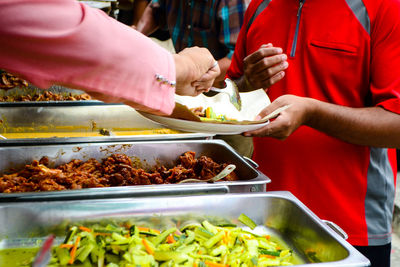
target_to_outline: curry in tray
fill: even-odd
[[[155,167],[153,171],[146,171],[143,169],[134,167],[131,159],[126,154],[113,154],[100,162],[93,158],[85,161],[74,159],[67,163],[54,168],[50,168],[48,158],[44,157],[27,165],[21,170],[10,174],[6,174],[0,177],[0,193],[32,192],[39,191],[57,191],[61,190],[103,187],[126,186],[160,184],[175,184],[190,179],[203,180],[205,181],[216,176],[229,165],[226,163],[219,164],[209,157],[205,156],[195,157],[195,151],[188,151],[180,156],[176,165],[170,168],[163,165]],[[232,181],[239,180],[235,172],[231,172],[221,180],[228,181]]]

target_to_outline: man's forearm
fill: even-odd
[[[148,5],[145,9],[142,16],[141,17],[137,24],[136,29],[138,31],[142,33],[147,36],[151,34],[156,31],[159,27],[154,16],[153,9]]]
[[[400,148],[400,115],[384,109],[380,107],[356,108],[346,107],[323,102],[313,99],[309,99],[311,106],[311,112],[306,123],[308,126],[332,136],[354,144],[381,147]]]
[[[138,23],[143,14],[145,9],[146,9],[148,2],[147,4],[147,0],[135,0],[133,3],[133,17],[132,24],[133,26],[137,26]]]

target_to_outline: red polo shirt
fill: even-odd
[[[400,2],[393,0],[305,0],[301,6],[299,0],[273,0],[255,19],[247,32],[246,26],[262,0],[252,0],[245,15],[245,22],[240,33],[230,68],[227,75],[231,78],[237,78],[243,75],[243,61],[244,57],[259,49],[262,44],[272,43],[275,47],[281,47],[288,56],[289,67],[283,80],[269,88],[268,94],[272,101],[283,94],[291,94],[313,98],[326,102],[352,107],[380,106],[395,113],[400,113]],[[396,169],[394,150],[349,144],[303,125],[283,142],[270,138],[254,138],[255,147],[254,158],[260,166],[260,170],[270,177],[273,182],[268,186],[269,190],[289,190],[321,218],[333,221],[343,228],[349,235],[348,241],[354,245],[382,245],[390,242],[391,224],[394,198]]]

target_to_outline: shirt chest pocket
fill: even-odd
[[[310,40],[310,47],[311,49],[320,50],[319,52],[324,53],[329,53],[335,55],[336,57],[349,56],[357,56],[357,48],[355,45],[343,43],[339,43],[330,41]]]
[[[312,72],[318,76],[314,78],[317,79],[327,87],[333,86],[340,89],[352,91],[352,88],[356,88],[362,84],[366,73],[368,64],[365,64],[367,59],[358,46],[350,43],[312,39],[308,45],[305,57],[308,62]]]

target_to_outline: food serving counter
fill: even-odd
[[[99,161],[115,153],[126,154],[137,167],[148,169],[161,165],[172,166],[178,157],[188,151],[210,157],[219,163],[235,164],[235,173],[241,179],[234,181],[222,181],[210,183],[139,185],[56,191],[13,193],[0,193],[0,262],[0,266],[11,266],[16,262],[10,262],[1,251],[5,249],[21,248],[30,257],[28,248],[37,248],[48,234],[55,233],[57,243],[62,242],[67,224],[73,223],[88,223],[109,221],[139,220],[145,223],[157,222],[160,227],[167,227],[179,220],[203,220],[233,222],[243,213],[252,218],[259,226],[255,229],[260,234],[270,234],[278,237],[294,251],[297,259],[296,264],[321,266],[356,267],[369,266],[369,261],[343,239],[339,228],[330,228],[289,192],[265,192],[271,180],[264,174],[258,171],[256,163],[239,155],[223,141],[212,140],[213,134],[183,132],[171,130],[145,118],[133,109],[123,104],[107,104],[91,99],[76,101],[0,102],[0,175],[13,172],[46,156],[53,167],[77,159],[85,161],[93,157]],[[69,93],[69,89],[53,86],[54,93]],[[18,89],[7,94],[24,93]]]
[[[156,227],[160,230],[165,230],[179,222],[192,221],[198,221],[207,220],[212,223],[222,222],[239,224],[240,228],[245,226],[236,220],[243,212],[258,225],[252,232],[258,235],[267,235],[278,238],[282,243],[293,251],[296,259],[295,263],[299,266],[315,266],[356,267],[369,266],[369,261],[313,213],[289,192],[271,192],[264,193],[192,196],[112,199],[76,201],[64,202],[12,203],[0,207],[0,248],[4,249],[37,247],[44,238],[51,233],[57,236],[56,241],[58,245],[64,238],[67,225],[73,224],[86,225],[91,223],[112,222],[116,224],[132,220],[138,225]],[[0,257],[0,265],[6,261],[6,257]]]
[[[215,162],[233,164],[237,167],[234,171],[240,179],[235,181],[220,181],[213,183],[163,184],[92,188],[73,190],[38,192],[14,193],[0,193],[0,202],[17,201],[38,201],[42,200],[106,198],[166,195],[197,194],[213,193],[260,192],[265,191],[270,179],[262,173],[257,170],[252,161],[247,161],[222,140],[177,140],[175,141],[146,141],[124,142],[93,143],[71,144],[62,144],[34,146],[12,146],[0,147],[0,174],[6,174],[21,169],[27,164],[31,164],[33,160],[40,160],[44,155],[48,158],[50,166],[58,166],[74,159],[85,161],[93,158],[99,161],[115,153],[127,155],[136,167],[149,170],[156,166],[173,166],[179,156],[188,151],[196,152],[196,157],[205,156],[212,158]]]

